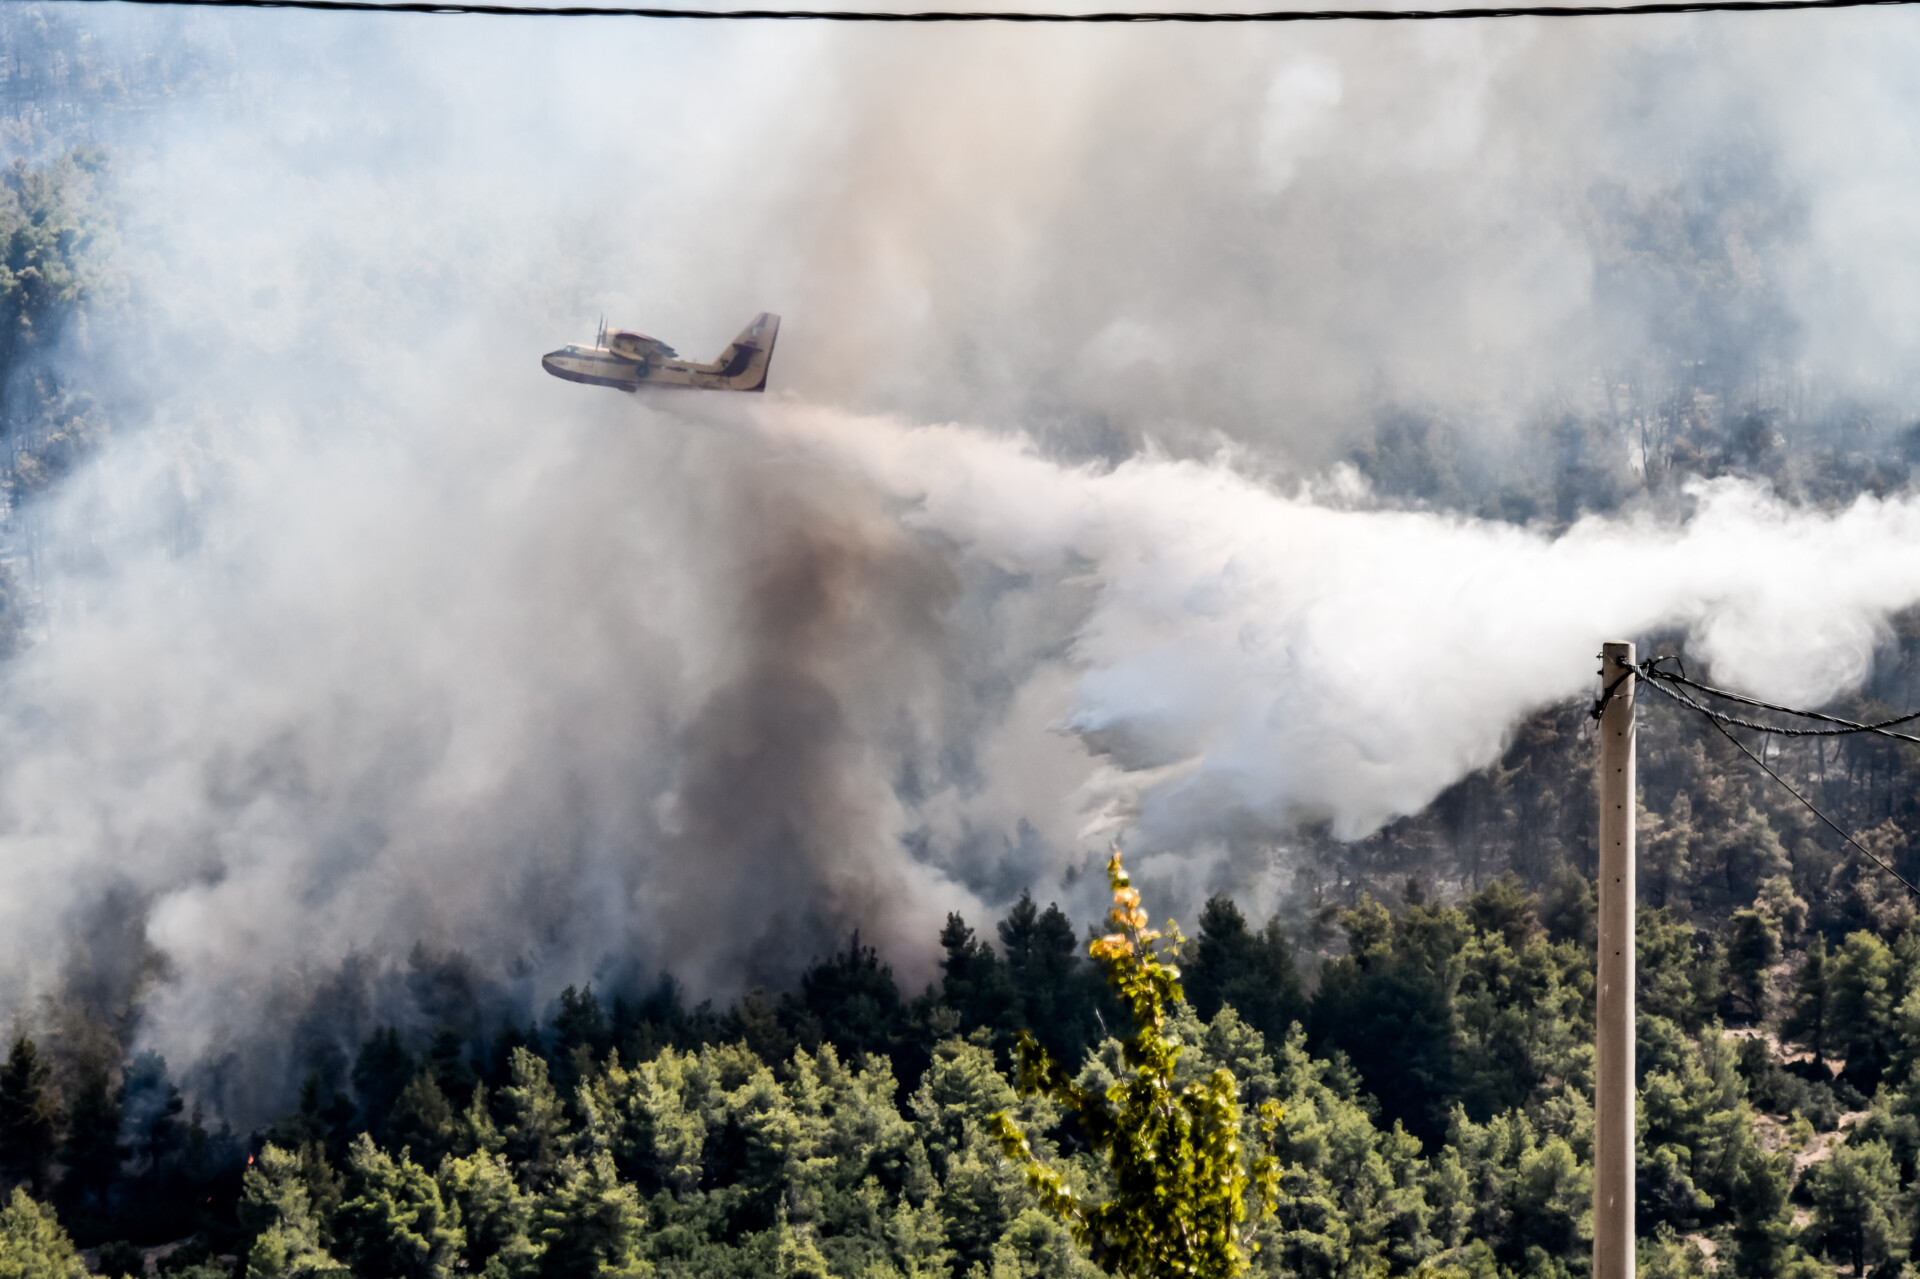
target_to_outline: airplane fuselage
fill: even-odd
[[[570,345],[542,357],[543,368],[552,375],[570,381],[590,385],[605,386],[628,391],[636,390],[643,380],[640,364],[617,356],[607,348]]]
[[[578,383],[610,387],[631,392],[650,386],[759,392],[764,391],[780,317],[763,312],[711,363],[688,361],[664,343],[642,334],[617,330],[603,336],[604,345],[571,344],[543,356],[542,367],[553,376]]]

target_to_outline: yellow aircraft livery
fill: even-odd
[[[602,329],[594,347],[572,344],[543,356],[542,365],[552,375],[569,381],[633,391],[653,386],[757,392],[763,393],[781,317],[762,312],[710,364],[684,360],[670,346],[652,337],[632,331]]]

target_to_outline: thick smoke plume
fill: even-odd
[[[813,413],[782,428],[838,449],[880,483],[915,502],[910,519],[1013,571],[1058,575],[1072,565],[1099,584],[1071,645],[1078,687],[1060,722],[1143,781],[1138,835],[1162,847],[1187,848],[1213,825],[1256,814],[1278,832],[1302,819],[1329,819],[1349,839],[1423,806],[1465,771],[1493,763],[1508,728],[1528,710],[1576,695],[1592,681],[1597,637],[1683,630],[1723,679],[1789,702],[1820,704],[1867,677],[1889,612],[1920,600],[1920,499],[1861,499],[1839,512],[1796,511],[1755,486],[1735,481],[1691,484],[1686,519],[1589,517],[1558,533],[1435,514],[1333,507],[1307,493],[1284,495],[1230,465],[1140,457],[1111,468],[1061,468],[1019,442],[950,427],[928,429]]]
[[[1908,199],[1920,166],[1874,162],[1856,123],[1907,111],[1906,33],[1881,14],[1735,23],[1284,33],[728,31],[100,13],[65,31],[105,73],[78,87],[77,126],[116,149],[130,303],[71,334],[62,358],[115,413],[114,439],[13,523],[35,594],[32,643],[0,672],[0,833],[9,870],[0,969],[14,1011],[83,973],[141,1009],[133,1029],[245,1121],[270,1113],[307,1062],[245,1056],[257,1042],[347,1046],[379,1019],[424,1025],[484,987],[536,1008],[567,983],[675,973],[700,995],[783,981],[857,927],[915,981],[947,909],[980,922],[1026,887],[1084,911],[1082,872],[1117,837],[1190,902],[1219,884],[1221,840],[1285,841],[1303,819],[1360,835],[1493,759],[1518,716],[1587,688],[1599,639],[1678,627],[1724,679],[1797,702],[1835,695],[1867,675],[1888,613],[1920,600],[1920,506],[1904,489],[1820,507],[1743,480],[1655,482],[1658,406],[1853,404],[1866,447],[1898,449],[1920,255],[1881,218]],[[637,401],[544,378],[536,357],[608,316],[707,356],[760,308],[786,315],[769,396]],[[1567,486],[1561,505],[1503,520],[1468,513],[1545,454],[1570,455],[1571,419],[1601,423],[1597,456],[1640,497]],[[1390,465],[1410,423],[1453,451]]]

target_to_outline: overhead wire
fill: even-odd
[[[1883,735],[1920,744],[1920,736],[1887,732],[1892,726],[1920,719],[1920,710],[1872,723],[1864,723],[1824,713],[1782,706],[1695,681],[1683,674],[1659,669],[1658,663],[1671,659],[1664,657],[1652,657],[1641,663],[1639,673],[1649,678],[1687,687],[1708,695],[1740,704],[1815,721],[1843,726],[1833,730],[1791,729],[1745,721],[1726,716],[1727,721],[1768,732],[1791,736],[1838,736],[1864,732]]]
[[[1669,684],[1678,682],[1693,683],[1666,672],[1658,672],[1652,669],[1658,658],[1652,658],[1636,667],[1636,673],[1647,676],[1648,685],[1689,709],[1701,714],[1742,753],[1851,847],[1905,887],[1916,899],[1920,899],[1920,889],[1884,859],[1866,847],[1825,813],[1735,735],[1728,721],[1739,722],[1696,701]],[[1787,708],[1772,708],[1791,714],[1805,715],[1811,718],[1833,718]],[[1857,725],[1847,731],[1852,732],[1873,727],[1865,725]],[[1906,735],[1887,733],[1911,741],[1920,740]]]
[[[1611,5],[1519,5],[1424,9],[1343,9],[1252,11],[1114,11],[1080,12],[953,10],[696,9],[692,8],[437,2],[430,0],[54,0],[58,2],[236,9],[286,9],[333,12],[569,18],[609,17],[699,21],[811,21],[853,23],[1174,24],[1228,24],[1356,21],[1381,22],[1670,15],[1719,12],[1757,12],[1906,6],[1920,0],[1673,0]]]
[[[1873,723],[1863,723],[1821,713],[1779,706],[1695,682],[1682,675],[1656,669],[1654,664],[1666,658],[1651,658],[1636,668],[1636,673],[1652,682],[1683,686],[1744,704],[1841,726],[1830,729],[1801,729],[1763,723],[1713,709],[1689,698],[1681,698],[1693,709],[1721,723],[1782,737],[1831,737],[1867,734],[1920,744],[1920,735],[1893,732],[1890,727],[1920,719],[1920,711]],[[1594,714],[1598,717],[1602,704],[1596,706]]]

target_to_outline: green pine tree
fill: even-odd
[[[446,1279],[456,1268],[465,1245],[458,1206],[444,1202],[438,1182],[404,1152],[396,1159],[375,1146],[370,1136],[362,1132],[350,1147],[347,1195],[334,1219],[338,1248],[359,1279]]]
[[[520,1189],[504,1156],[483,1148],[473,1155],[446,1159],[437,1174],[444,1202],[458,1208],[466,1239],[466,1256],[472,1271],[498,1279],[526,1279],[538,1269],[542,1249],[532,1240],[534,1200]]]
[[[1744,1149],[1733,1184],[1731,1199],[1734,1273],[1742,1279],[1771,1279],[1784,1273],[1795,1251],[1791,1206],[1788,1200],[1792,1170],[1791,1156],[1770,1156],[1756,1145]]]
[[[1202,910],[1192,963],[1186,966],[1184,985],[1198,1014],[1209,1021],[1225,1006],[1232,1006],[1245,1022],[1273,1041],[1285,1038],[1293,1021],[1305,1020],[1306,1007],[1291,952],[1277,918],[1255,934],[1235,904],[1222,893],[1210,899]]]
[[[55,1147],[55,1136],[61,1117],[58,1101],[51,1088],[51,1065],[41,1060],[33,1040],[22,1034],[15,1040],[4,1068],[0,1068],[0,1168],[10,1175],[27,1181],[35,1197],[45,1195],[48,1169]]]
[[[536,1230],[542,1249],[539,1273],[542,1279],[612,1279],[645,1274],[648,1269],[640,1252],[640,1237],[647,1218],[632,1184],[620,1182],[609,1154],[602,1152],[585,1161],[571,1155],[557,1168],[553,1185],[536,1209]]]
[[[1101,1035],[1094,1005],[1101,994],[1098,975],[1081,959],[1076,931],[1058,905],[1051,902],[1044,912],[1039,911],[1029,892],[1024,892],[997,927],[1008,975],[1018,996],[1023,1023],[1054,1056],[1078,1062]]]
[[[1897,1045],[1893,1014],[1899,993],[1897,965],[1892,950],[1876,936],[1863,930],[1850,933],[1827,965],[1829,1047],[1846,1062],[1846,1075],[1856,1086],[1869,1093],[1875,1088]]]
[[[1887,1145],[1876,1140],[1859,1145],[1847,1144],[1836,1147],[1830,1158],[1813,1166],[1806,1178],[1806,1187],[1813,1206],[1813,1218],[1806,1232],[1828,1256],[1849,1265],[1857,1278],[1886,1258],[1895,1233],[1888,1209],[1899,1186]]]
[[[471,1148],[465,1128],[432,1073],[423,1068],[401,1093],[388,1117],[385,1146],[391,1150],[410,1148],[414,1157],[424,1168],[437,1169],[443,1158],[452,1153],[464,1153]]]
[[[314,1270],[335,1268],[323,1244],[322,1222],[315,1210],[299,1155],[268,1143],[244,1173],[238,1212],[239,1225],[252,1237],[246,1252],[245,1279],[281,1279]]]
[[[950,913],[939,938],[944,954],[942,961],[942,1001],[960,1015],[962,1025],[987,1028],[1002,1036],[1014,1033],[1021,1024],[1018,995],[1006,967],[986,941],[979,939],[958,913]]]
[[[1780,1027],[1780,1037],[1803,1047],[1818,1059],[1825,1059],[1831,1051],[1826,943],[1824,937],[1816,932],[1810,940],[1801,964],[1795,975],[1791,1003]]]
[[[1742,1009],[1757,1022],[1766,1017],[1771,970],[1780,955],[1778,931],[1772,919],[1758,910],[1744,909],[1735,913],[1729,925],[1726,952],[1732,992]]]
[[[129,1151],[119,1140],[122,1123],[122,1106],[105,1064],[96,1060],[83,1063],[69,1115],[65,1140],[59,1157],[67,1169],[60,1191],[64,1203],[95,1208],[105,1207],[109,1189]]]
[[[506,1153],[523,1185],[534,1191],[545,1189],[557,1173],[569,1127],[561,1100],[550,1082],[546,1062],[525,1048],[514,1048],[510,1058],[510,1083],[499,1091],[498,1105],[503,1117],[500,1133]]]
[[[360,1102],[361,1127],[379,1138],[384,1136],[386,1122],[393,1106],[415,1072],[414,1062],[402,1045],[396,1028],[389,1026],[375,1031],[362,1047],[352,1070],[352,1083]]]
[[[84,1279],[88,1271],[52,1210],[34,1201],[22,1187],[16,1187],[0,1212],[0,1279]]]

